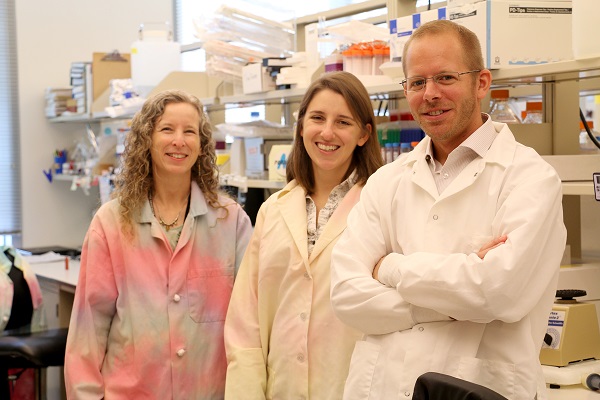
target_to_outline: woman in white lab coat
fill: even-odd
[[[356,77],[346,72],[326,73],[309,88],[300,106],[295,140],[286,170],[289,182],[284,189],[271,196],[262,206],[258,214],[254,232],[238,273],[225,325],[225,341],[228,363],[226,382],[226,399],[340,399],[347,374],[350,357],[355,341],[362,336],[359,332],[345,325],[333,315],[330,302],[330,256],[333,246],[346,226],[346,216],[358,200],[360,191],[367,179],[382,163],[376,132],[373,109],[367,91]]]

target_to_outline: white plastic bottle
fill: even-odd
[[[579,138],[580,150],[581,154],[596,154],[600,153],[600,149],[593,143],[589,136],[587,131],[584,126],[580,120],[580,134]],[[586,121],[589,128],[598,141],[600,141],[600,133],[594,131],[594,126],[593,121]]]
[[[542,112],[543,104],[542,102],[532,102],[528,101],[526,104],[526,115],[524,119],[523,118],[523,123],[543,123],[543,116]]]

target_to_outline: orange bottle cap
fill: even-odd
[[[491,98],[496,99],[508,99],[509,97],[509,90],[505,89],[496,89],[491,91]]]

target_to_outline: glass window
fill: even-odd
[[[308,0],[296,3],[288,3],[272,0],[216,0],[209,2],[200,2],[196,0],[174,0],[174,22],[175,40],[181,44],[184,51],[182,57],[182,69],[186,71],[206,71],[206,61],[205,52],[196,44],[200,41],[196,36],[196,24],[202,24],[209,20],[222,5],[232,8],[237,9],[275,21],[291,21],[295,18],[318,13],[324,11],[362,2],[366,0]],[[234,109],[227,110],[225,116],[227,123],[247,122],[252,111],[258,111],[260,116],[264,116],[264,106],[255,106],[250,108]]]
[[[0,119],[3,123],[0,123],[0,245],[17,245],[21,230],[20,152],[19,145],[19,122],[18,103],[16,37],[15,14],[15,0],[0,1],[0,54],[4,55],[0,59]]]

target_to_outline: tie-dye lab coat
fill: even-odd
[[[65,363],[65,377],[67,394],[70,399],[220,399],[224,396],[226,361],[223,340],[223,327],[234,279],[234,271],[238,268],[252,231],[250,220],[240,206],[231,199],[221,198],[221,204],[229,203],[227,218],[223,209],[213,209],[207,203],[199,187],[193,182],[190,207],[177,247],[172,250],[162,228],[153,216],[148,202],[143,208],[138,225],[138,237],[132,244],[123,237],[118,216],[118,204],[115,199],[102,206],[93,218],[82,248],[81,268],[69,330]]]

